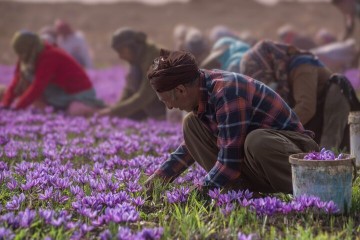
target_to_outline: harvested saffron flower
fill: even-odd
[[[345,158],[344,154],[340,153],[337,157],[336,155],[333,151],[329,150],[327,150],[324,148],[322,148],[320,152],[313,152],[309,153],[306,155],[304,157],[305,160],[340,160]]]

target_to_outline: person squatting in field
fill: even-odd
[[[96,93],[88,76],[81,66],[69,55],[61,49],[45,42],[35,33],[28,31],[20,31],[15,33],[12,42],[12,46],[18,57],[15,73],[12,81],[5,92],[1,103],[4,108],[23,109],[32,104],[39,106],[52,106],[58,110],[63,110],[72,115],[88,115],[93,113],[103,106],[103,102],[96,98]]]
[[[350,111],[360,110],[360,105],[358,101],[354,90],[351,84],[346,77],[340,74],[333,74],[315,55],[310,52],[301,50],[293,46],[274,42],[264,39],[244,54],[240,64],[240,72],[245,75],[252,77],[268,85],[278,93],[293,110],[295,112],[306,129],[315,132],[315,140],[320,146],[328,149],[333,148],[341,148],[346,147],[349,151],[349,128],[347,122],[347,118]]]
[[[108,115],[139,120],[144,119],[149,117],[159,119],[165,118],[166,110],[162,103],[158,99],[156,95],[152,90],[146,77],[146,73],[154,58],[159,54],[160,50],[157,46],[147,39],[147,37],[144,33],[126,27],[118,29],[113,35],[112,40],[112,47],[119,55],[120,59],[124,60],[130,64],[130,68],[129,73],[126,78],[126,84],[120,100],[115,104],[99,111],[99,115]]]
[[[159,98],[169,109],[176,108],[189,112],[183,122],[184,142],[170,156],[153,175],[146,180],[145,185],[151,190],[157,178],[165,182],[171,182],[195,162],[205,169],[207,173],[202,186],[197,190],[204,194],[210,189],[214,188],[235,189],[248,189],[252,191],[269,193],[276,192],[292,193],[292,186],[291,167],[287,157],[292,154],[319,150],[318,146],[312,138],[313,132],[305,130],[295,113],[278,94],[264,84],[247,76],[227,71],[199,69],[193,56],[189,52],[161,50],[160,57],[155,59],[148,72],[148,78],[151,86]]]

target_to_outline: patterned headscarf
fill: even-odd
[[[199,70],[194,57],[191,53],[183,51],[169,51],[161,49],[160,56],[154,60],[153,64],[150,68],[147,75],[151,85],[158,92],[163,92],[168,91],[173,89],[179,85],[188,83],[192,81],[199,76]]]
[[[240,64],[240,72],[245,75],[249,76],[266,84],[267,85],[271,85],[275,83],[277,85],[275,90],[284,100],[288,102],[290,98],[289,94],[290,92],[289,88],[288,75],[288,66],[291,60],[294,56],[301,55],[314,55],[308,52],[302,51],[293,46],[274,42],[267,40],[263,40],[258,43],[250,50],[244,55]]]
[[[19,64],[20,72],[21,78],[20,76],[20,81],[15,90],[15,94],[21,94],[29,84],[32,82],[35,68],[36,60],[38,56],[44,48],[44,44],[38,35],[32,32],[26,31],[20,31],[16,32],[12,40],[12,46],[19,58]]]
[[[213,45],[213,50],[226,46],[228,46],[225,50],[217,59],[220,63],[221,67],[221,69],[229,71],[239,72],[239,68],[240,62],[242,58],[246,51],[250,49],[249,45],[239,40],[229,37],[225,37],[220,39]]]

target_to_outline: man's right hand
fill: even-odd
[[[155,184],[156,181],[160,179],[159,175],[153,174],[144,182],[144,186],[146,189],[146,197],[148,198],[152,196]]]

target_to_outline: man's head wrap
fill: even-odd
[[[121,28],[115,31],[112,37],[112,41],[111,44],[113,49],[118,50],[123,47],[130,47],[130,48],[144,45],[146,42],[146,38],[147,38],[145,33],[138,31],[125,27],[126,28]]]
[[[169,51],[161,49],[160,53],[160,57],[156,58],[153,64],[150,68],[147,75],[151,85],[158,92],[163,92],[171,90],[181,84],[185,84],[191,82],[196,79],[199,75],[199,69],[197,65],[194,57],[191,53],[183,51]]]

